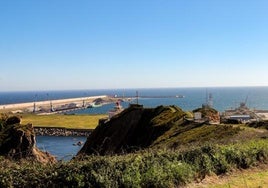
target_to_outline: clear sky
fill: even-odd
[[[264,86],[268,84],[268,0],[263,0],[0,0],[0,91],[25,90],[40,90],[133,88],[188,87],[230,86]]]

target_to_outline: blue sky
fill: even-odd
[[[0,91],[27,90],[97,89],[114,88],[149,88],[172,87],[199,87],[222,86],[268,86],[268,0],[135,0],[131,1],[121,0],[23,0],[0,0]]]

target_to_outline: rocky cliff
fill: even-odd
[[[20,124],[20,118],[19,118],[15,116],[9,117],[5,115],[1,115],[3,116],[0,119],[0,155],[5,156],[9,158],[16,159],[22,159],[24,158],[31,159],[44,163],[52,162],[56,162],[56,158],[49,154],[50,153],[40,151],[36,146],[36,142],[35,137],[33,126],[31,124],[23,125]]]
[[[233,140],[228,138],[237,135],[240,129],[232,126],[220,125],[210,125],[205,122],[201,123],[190,121],[184,111],[178,107],[174,106],[160,106],[156,108],[144,108],[141,106],[135,105],[130,107],[108,121],[99,125],[88,138],[85,144],[79,152],[78,157],[85,155],[97,154],[98,155],[120,154],[134,151],[146,148],[165,148],[180,149],[206,142],[221,142],[222,138],[224,141]],[[206,112],[206,114],[213,119],[218,120],[214,115],[219,113],[215,112]]]

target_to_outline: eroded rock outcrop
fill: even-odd
[[[2,116],[0,122],[0,155],[8,157],[14,159],[23,159],[25,158],[35,160],[44,163],[51,163],[56,162],[56,158],[49,154],[49,153],[41,151],[36,147],[36,141],[34,131],[32,124],[22,125],[20,123],[20,118],[13,116],[12,117]]]

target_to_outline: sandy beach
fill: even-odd
[[[92,96],[76,98],[62,99],[55,100],[37,101],[35,103],[36,107],[49,107],[52,102],[53,106],[57,105],[58,106],[73,103],[77,104],[77,105],[85,103],[90,103],[94,100],[98,98],[100,98],[105,99],[109,97],[106,95],[102,95],[98,96]],[[29,108],[33,108],[34,104],[34,102],[29,102],[25,103],[20,103],[12,104],[0,105],[0,110],[23,110]]]

